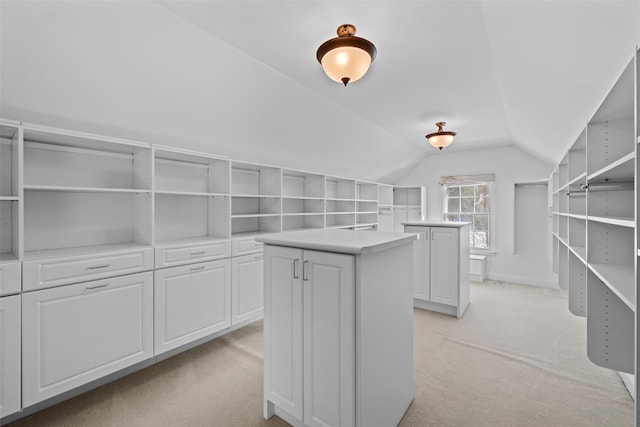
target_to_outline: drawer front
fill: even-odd
[[[232,256],[235,256],[247,254],[263,251],[263,242],[256,242],[254,238],[246,238],[244,239],[234,239],[232,242]]]
[[[231,254],[230,243],[228,240],[204,245],[167,248],[155,248],[156,256],[155,260],[156,268],[166,267],[186,264],[229,257]]]
[[[136,274],[24,293],[22,297],[23,393],[23,406],[27,407],[145,360],[153,357],[153,276],[151,272]]]
[[[9,262],[7,263],[0,263],[0,296],[19,293],[21,289],[21,266],[20,262]]]
[[[111,255],[87,256],[30,261],[23,263],[23,290],[27,291],[68,284],[145,271],[153,269],[153,251],[151,247],[139,250]]]

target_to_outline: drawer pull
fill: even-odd
[[[86,289],[89,290],[93,290],[106,287],[110,284],[108,283],[103,283],[105,284],[91,286],[87,286]]]
[[[104,265],[90,266],[86,268],[89,270],[98,269],[102,268],[106,268],[110,266],[110,264],[102,264]]]
[[[201,251],[197,252],[191,252],[190,255],[193,256],[197,255],[201,255],[205,254],[205,251]]]
[[[258,256],[254,257],[254,260],[261,260],[264,258],[261,256]]]
[[[191,271],[197,271],[204,270],[205,268],[205,266],[201,266],[197,267],[193,267],[192,266]]]

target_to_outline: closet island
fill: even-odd
[[[413,245],[416,235],[400,233],[325,229],[262,235],[255,239],[264,243],[264,418],[276,415],[294,425],[315,426],[353,426],[398,425],[413,398]]]

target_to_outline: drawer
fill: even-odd
[[[155,266],[158,268],[180,265],[223,258],[227,258],[231,256],[230,241],[226,240],[207,244],[173,247],[160,247],[155,248]]]
[[[263,250],[263,242],[256,242],[254,237],[249,238],[244,238],[236,239],[232,240],[232,256],[235,256],[259,252]]]
[[[33,290],[80,282],[145,271],[153,269],[153,251],[151,247],[113,254],[106,254],[37,260],[23,262],[23,291]]]
[[[21,262],[8,262],[6,263],[0,263],[0,296],[18,293],[21,291]]]

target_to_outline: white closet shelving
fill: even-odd
[[[356,181],[354,180],[326,176],[326,228],[352,228],[356,226]]]
[[[378,227],[379,231],[393,231],[393,186],[390,185],[378,184],[378,221],[379,225]]]
[[[595,364],[619,371],[632,396],[636,395],[634,374],[636,370],[637,317],[636,312],[638,277],[638,264],[637,195],[637,154],[638,134],[637,99],[638,75],[636,54],[620,76],[568,153],[551,175],[550,180],[554,190],[552,197],[554,266],[559,275],[559,286],[569,290],[569,308],[572,313],[587,317],[587,354]]]
[[[358,181],[356,183],[356,229],[377,229],[378,223],[378,184]]]
[[[402,232],[404,229],[403,223],[410,221],[421,221],[425,219],[426,209],[426,187],[422,186],[413,187],[405,186],[393,186],[393,231]]]
[[[21,186],[22,139],[21,135],[22,129],[18,122],[0,121],[0,263],[17,261],[20,259],[21,241],[20,237],[22,201],[20,186]]]
[[[325,227],[325,221],[324,217],[325,213],[324,201],[325,195],[325,176],[321,175],[293,170],[288,169],[284,169],[282,173],[282,231],[289,231],[307,229],[316,229]]]
[[[152,245],[151,201],[152,183],[152,158],[150,145],[32,125],[24,124],[24,260],[31,260],[78,254],[97,253]]]
[[[231,199],[231,236],[234,238],[265,233],[281,232],[281,196],[282,172],[280,168],[255,164],[232,161],[231,166]]]

